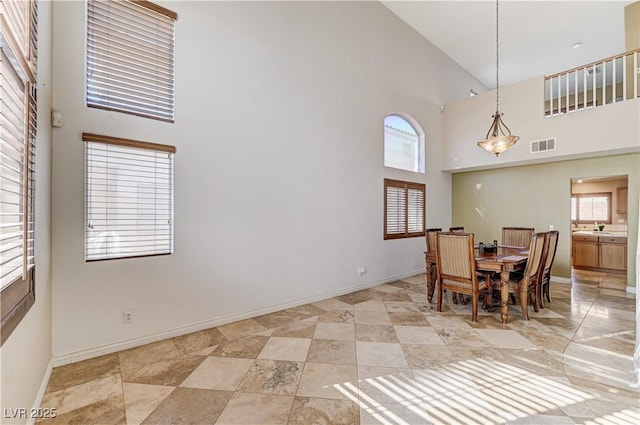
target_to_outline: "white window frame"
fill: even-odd
[[[415,120],[407,114],[398,113],[394,113],[386,116],[383,123],[384,133],[383,139],[384,159],[384,166],[423,174],[425,173],[425,138],[424,133],[421,128]],[[402,120],[402,125],[397,127],[387,124],[388,119]],[[399,155],[397,149],[410,150]],[[405,161],[400,161],[404,155]]]
[[[85,245],[85,261],[91,261],[173,254],[173,198],[174,194],[173,169],[175,147],[171,146],[86,133],[82,135],[86,146]]]

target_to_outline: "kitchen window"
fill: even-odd
[[[612,217],[611,205],[612,195],[610,191],[603,193],[593,193],[573,194],[571,200],[571,220],[578,224],[592,224],[596,222],[610,225]]]

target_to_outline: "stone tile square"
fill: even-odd
[[[272,336],[280,337],[301,338],[313,338],[317,322],[316,321],[310,322],[298,321],[291,324],[280,327],[274,330]]]
[[[233,394],[232,392],[191,388],[176,388],[170,395],[163,400],[160,404],[141,424],[146,425],[204,424],[214,424],[231,398]]]
[[[299,338],[273,337],[273,335],[263,348],[261,352],[258,356],[259,359],[283,360],[296,361],[305,361],[311,341],[311,339]]]
[[[199,366],[207,357],[193,354],[185,354],[160,361],[143,367],[124,381],[128,382],[145,384],[177,386]]]
[[[451,363],[454,363],[458,361],[452,354],[448,347],[444,345],[405,344],[402,344],[402,348],[409,367],[413,369],[427,369],[444,367]]]
[[[295,395],[303,371],[304,363],[302,362],[271,360],[256,360],[247,373],[238,388],[238,391],[250,393],[262,393],[282,395]]]
[[[287,396],[267,394],[257,394],[236,392],[222,412],[217,420],[216,425],[246,425],[253,424],[286,425],[290,414],[294,399],[294,396]]]
[[[172,339],[168,339],[148,344],[138,347],[122,351],[118,353],[120,361],[120,367],[123,379],[125,379],[144,366],[179,355],[180,353]]]
[[[169,386],[154,385],[130,383],[124,383],[123,386],[124,401],[127,421],[127,425],[140,424],[144,419],[148,417],[151,412],[156,409],[161,402],[176,388]]]
[[[364,402],[364,397],[372,399],[379,403],[408,403],[424,394],[417,390],[411,369],[407,368],[395,368],[368,366],[358,366],[358,385],[361,396]]]
[[[346,309],[330,311],[319,316],[319,322],[342,323],[354,323],[354,315],[352,307],[351,309]]]
[[[64,414],[94,405],[112,405],[116,408],[122,407],[122,412],[124,415],[124,405],[122,393],[122,381],[119,374],[110,374],[98,379],[61,390],[53,392],[46,392],[41,405],[42,408],[55,408],[58,415],[57,420],[61,421]],[[84,412],[82,416],[87,416]]]
[[[288,424],[293,425],[328,424],[359,424],[359,413],[357,404],[349,400],[338,400],[304,397],[296,397],[292,409]]]
[[[392,323],[387,312],[383,311],[354,311],[355,319],[355,323],[364,324],[376,324],[391,325]]]
[[[401,345],[397,343],[360,342],[356,342],[357,360],[359,366],[370,366],[397,367],[404,368],[409,367],[403,351]]]
[[[311,343],[307,357],[308,362],[320,363],[341,364],[356,365],[356,350],[354,341],[331,340],[313,339]]]
[[[355,340],[355,328],[354,324],[348,323],[331,323],[319,322],[316,327],[314,338],[317,339],[323,339],[342,340],[351,341]]]
[[[269,339],[269,336],[247,336],[224,342],[217,346],[209,355],[221,357],[230,357],[256,359]]]
[[[394,325],[403,325],[418,326],[431,327],[430,323],[426,319],[423,313],[417,312],[392,312],[388,313],[391,321]]]
[[[238,386],[253,363],[253,359],[245,359],[221,357],[208,357],[182,382],[181,387],[235,391]]]
[[[419,408],[413,403],[404,404],[386,403],[376,403],[374,404],[368,404],[360,408],[360,425],[400,424],[411,424],[430,425],[433,423],[440,423],[444,424],[444,422],[432,422],[427,412]]]
[[[396,325],[395,329],[399,342],[404,343],[434,345],[444,345],[444,341],[440,337],[436,331],[432,327],[412,326],[403,326]]]
[[[420,311],[414,302],[408,302],[388,301],[384,302],[387,312],[392,313],[410,313],[412,312],[419,313]]]
[[[389,325],[379,325],[357,324],[355,325],[356,341],[375,342],[399,342],[396,332],[393,326]]]
[[[317,363],[306,362],[301,380],[298,388],[297,395],[305,397],[314,397],[330,399],[343,399],[347,400],[357,396],[357,371],[355,365],[344,365]]]
[[[78,385],[110,375],[120,373],[119,355],[116,353],[106,355],[54,368],[49,379],[47,390],[53,392]]]
[[[360,311],[380,311],[385,312],[386,310],[384,301],[380,300],[370,300],[359,303],[355,304],[353,307],[355,312]]]
[[[481,336],[492,347],[512,349],[525,349],[536,348],[536,345],[531,342],[517,332],[513,330],[485,329],[476,329],[475,332]]]

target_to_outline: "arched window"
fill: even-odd
[[[385,117],[384,122],[384,165],[388,167],[396,168],[414,172],[425,173],[424,134],[422,130],[414,119],[410,117],[397,114],[392,114]]]

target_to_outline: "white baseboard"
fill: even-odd
[[[637,294],[637,287],[633,286],[626,286],[626,292],[632,294]]]
[[[56,367],[89,359],[103,355],[109,354],[163,340],[176,337],[226,324],[259,316],[310,303],[316,302],[384,284],[414,276],[425,272],[425,268],[398,276],[391,277],[378,281],[364,283],[306,298],[296,300],[291,302],[246,312],[220,317],[186,326],[176,328],[145,336],[134,338],[55,356],[52,359],[52,366]]]
[[[45,394],[52,371],[53,367],[52,359],[48,364],[40,386],[32,407],[32,411],[38,411],[42,403],[43,398]],[[31,415],[27,415],[30,417],[26,423],[27,425],[31,425],[35,424],[36,417],[31,417]]]

